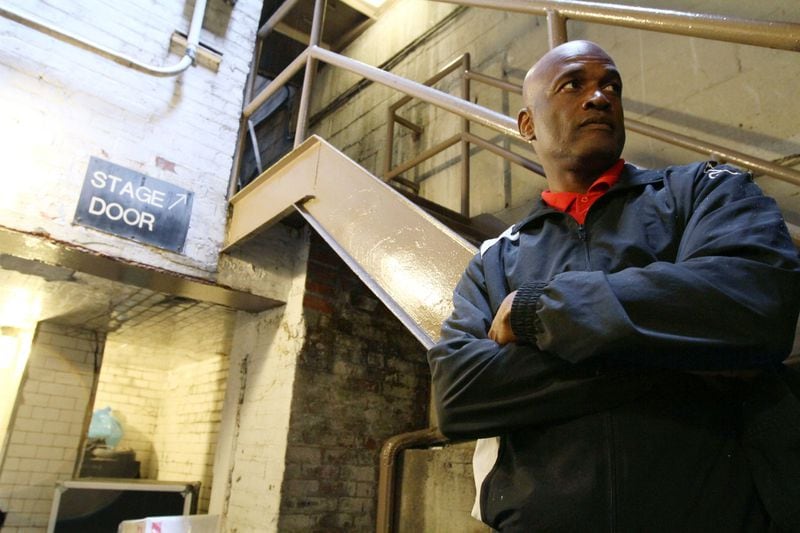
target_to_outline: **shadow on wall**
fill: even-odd
[[[782,146],[781,151],[796,154],[800,153],[800,143],[794,142],[745,128],[744,125],[734,125],[690,114],[674,109],[653,106],[642,102],[626,98],[624,103],[626,112],[644,117],[652,117],[670,124],[669,129],[676,132],[690,131],[689,136],[704,139],[710,136],[726,139],[722,144],[728,144],[732,141],[739,142],[751,146]],[[665,159],[661,160],[649,152],[645,156],[650,158],[648,165],[654,168],[674,164],[674,158],[671,154]],[[697,158],[704,157],[697,154]]]

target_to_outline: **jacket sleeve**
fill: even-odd
[[[617,272],[565,272],[557,275],[540,290],[527,286],[520,289],[512,307],[512,329],[519,338],[573,363],[599,357],[625,366],[690,370],[713,370],[766,368],[778,365],[791,351],[800,302],[798,256],[775,202],[764,196],[748,174],[731,167],[716,167],[717,173],[698,172],[687,193],[675,200],[688,206],[685,225],[675,262],[656,262],[641,268],[627,268]]]
[[[599,374],[592,364],[573,364],[551,354],[543,352],[533,345],[513,343],[501,346],[487,337],[494,313],[487,295],[480,256],[476,256],[470,263],[454,293],[454,312],[443,324],[441,340],[427,353],[433,380],[433,396],[440,430],[450,438],[475,438],[496,435],[512,428],[572,417],[606,408],[634,397],[649,387],[643,380],[624,380],[621,373]]]

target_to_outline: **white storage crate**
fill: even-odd
[[[220,518],[218,515],[186,515],[182,516],[151,517],[137,520],[128,520],[121,522],[118,529],[118,533],[218,533]]]

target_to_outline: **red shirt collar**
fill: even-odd
[[[605,194],[613,185],[617,183],[624,165],[624,160],[620,159],[594,181],[586,193],[566,192],[552,192],[548,190],[542,192],[541,197],[546,204],[553,208],[571,215],[581,224],[583,224],[589,209],[594,202]]]

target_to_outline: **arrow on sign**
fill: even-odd
[[[180,193],[176,195],[178,199],[173,202],[168,208],[168,210],[170,210],[174,207],[180,203],[188,204],[187,203],[187,194],[183,193]]]

